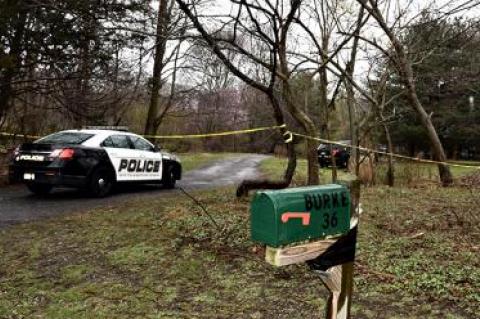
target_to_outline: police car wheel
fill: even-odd
[[[103,197],[107,196],[110,192],[113,186],[113,181],[110,173],[108,169],[100,168],[92,173],[88,187],[89,194],[95,197]]]
[[[175,187],[176,181],[175,175],[173,167],[169,167],[166,171],[164,176],[163,179],[163,184],[165,188],[171,189]]]
[[[37,195],[47,195],[52,190],[53,186],[46,184],[33,183],[31,184],[27,184],[27,188],[33,193]]]

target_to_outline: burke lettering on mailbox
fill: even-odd
[[[313,209],[317,210],[326,209],[333,209],[342,207],[344,208],[349,206],[348,195],[345,191],[340,193],[333,193],[327,194],[325,193],[321,194],[317,193],[317,194],[304,194],[305,204],[305,210],[309,211]]]

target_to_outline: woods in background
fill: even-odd
[[[380,144],[391,151],[437,159],[472,159],[480,157],[480,112],[477,104],[480,99],[480,25],[477,16],[459,18],[463,13],[478,10],[476,1],[422,2],[421,10],[414,9],[408,2],[361,0],[352,1],[296,0],[290,2],[249,0],[222,1],[190,0],[101,0],[97,1],[47,0],[0,0],[0,131],[39,135],[62,129],[76,128],[85,125],[126,125],[136,132],[149,134],[197,134],[274,125],[287,124],[289,130],[327,139],[350,140],[352,144],[376,147]],[[184,151],[196,150],[270,152],[283,143],[282,132],[266,132],[251,136],[239,136],[193,141],[165,142],[169,148]],[[287,145],[290,164],[285,176],[288,181],[295,166],[296,152],[308,158],[310,184],[318,183],[317,141],[297,141],[295,145]],[[352,150],[351,170],[358,173],[365,155]],[[444,185],[452,183],[448,167],[440,164],[439,171]]]

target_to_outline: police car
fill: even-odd
[[[177,180],[181,180],[182,170],[181,163],[177,157],[162,151],[141,136],[129,132],[125,129],[109,128],[85,128],[87,129],[62,131],[47,136],[30,143],[21,144],[14,152],[9,172],[11,180],[23,182],[34,194],[47,194],[56,186],[80,188],[97,197],[105,197],[116,183],[161,183],[168,188],[173,188]]]

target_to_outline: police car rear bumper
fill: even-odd
[[[33,183],[46,184],[54,186],[62,186],[79,188],[87,185],[87,176],[77,176],[64,174],[61,169],[31,169],[11,165],[9,171],[9,179],[11,183]]]

